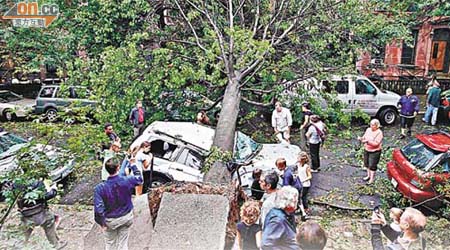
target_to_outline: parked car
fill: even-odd
[[[90,91],[86,87],[78,86],[68,86],[63,88],[62,85],[44,85],[41,89],[35,102],[36,103],[35,110],[35,114],[44,114],[48,121],[55,121],[58,117],[58,112],[62,111],[68,113],[72,112],[73,105],[79,105],[82,107],[88,106],[94,108],[97,102],[89,99]]]
[[[441,184],[449,183],[450,174],[446,170],[450,163],[450,134],[445,132],[428,133],[417,134],[415,139],[402,148],[394,150],[392,160],[387,165],[387,171],[388,177],[391,181],[392,185],[405,197],[417,203],[429,200],[438,195],[435,186]],[[428,202],[428,206],[436,207],[440,206],[441,202],[438,198]]]
[[[25,117],[30,114],[33,110],[35,102],[33,99],[27,99],[11,91],[7,90],[0,90],[0,114],[3,119],[7,121],[11,121],[17,118],[21,117]]]
[[[204,162],[211,149],[215,132],[214,128],[190,122],[165,122],[157,121],[148,126],[143,133],[131,144],[131,149],[139,146],[142,142],[147,141],[151,142],[151,150],[154,156],[154,168],[152,185],[156,186],[174,180],[192,182],[199,182],[203,181],[203,170]],[[241,177],[242,186],[249,189],[253,180],[251,175],[254,168],[259,168],[263,170],[275,170],[275,160],[280,157],[285,157],[289,165],[295,164],[297,155],[300,151],[299,147],[294,145],[276,144],[261,144],[256,142],[248,136],[238,131],[235,135],[235,144],[233,154],[233,160],[234,164],[241,165],[239,172]]]
[[[29,142],[21,137],[14,134],[3,131],[0,134],[0,178],[5,176],[8,173],[16,169],[17,167],[17,163],[16,156],[19,150],[27,146]],[[35,144],[32,149],[40,151],[45,153],[48,158],[49,162],[47,166],[51,179],[55,183],[59,182],[68,176],[72,172],[74,163],[73,160],[68,160],[66,164],[60,165],[60,161],[65,153],[62,149],[58,148],[49,145]],[[1,193],[4,183],[0,183],[0,201],[3,200],[2,191]]]

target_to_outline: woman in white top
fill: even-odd
[[[311,124],[308,129],[306,133],[306,138],[307,136],[310,151],[312,170],[312,172],[316,172],[320,171],[320,145],[323,143],[320,134],[325,134],[326,128],[325,124],[321,121],[319,116],[313,114],[310,118]]]
[[[307,197],[309,189],[311,185],[311,181],[312,177],[311,169],[308,163],[310,161],[306,152],[303,151],[299,153],[298,158],[297,164],[298,172],[298,176],[303,185],[302,194],[302,202],[305,210],[308,214],[308,202]]]
[[[136,187],[136,195],[140,195],[144,192],[145,194],[151,186],[150,180],[151,168],[151,164],[153,164],[153,156],[151,152],[150,154],[151,146],[150,142],[146,141],[145,141],[143,142],[142,142],[135,156],[136,160],[136,165],[139,170],[143,176],[144,181],[143,185],[140,185]]]

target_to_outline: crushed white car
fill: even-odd
[[[150,141],[152,146],[151,151],[154,156],[154,166],[152,186],[160,185],[172,181],[203,182],[203,175],[202,168],[204,165],[204,161],[208,155],[212,146],[215,133],[215,129],[211,127],[189,122],[167,122],[157,121],[148,126],[140,137],[136,139],[131,146],[132,149],[139,146],[143,141]],[[286,144],[263,144],[256,142],[248,136],[241,132],[236,132],[235,137],[235,143],[233,155],[233,162],[241,166],[239,169],[239,173],[241,180],[241,185],[245,188],[250,188],[253,181],[252,176],[252,172],[255,168],[259,168],[264,171],[275,170],[275,162],[277,158],[284,157],[289,165],[295,164],[300,149],[298,146]],[[233,177],[237,178],[236,172]]]

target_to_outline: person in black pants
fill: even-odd
[[[325,124],[321,121],[319,116],[315,115],[312,115],[310,119],[311,123],[306,133],[306,136],[308,140],[309,148],[311,159],[311,164],[312,172],[316,172],[320,171],[320,154],[319,156],[320,147],[322,140],[320,135],[325,133]]]

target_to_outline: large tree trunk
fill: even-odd
[[[240,100],[241,97],[239,87],[239,75],[230,80],[226,89],[222,103],[222,107],[219,118],[213,143],[213,145],[224,151],[233,152],[236,123],[238,117]],[[215,183],[228,183],[230,179],[230,175],[224,163],[216,162],[205,176],[205,181]]]

